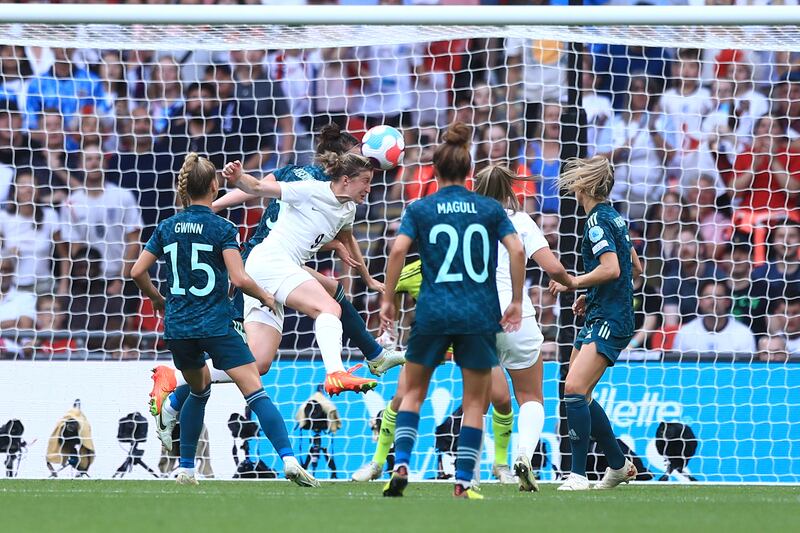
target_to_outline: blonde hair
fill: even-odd
[[[331,151],[327,151],[317,156],[316,160],[323,168],[325,173],[330,177],[333,182],[336,182],[344,176],[352,177],[364,171],[372,171],[374,168],[370,161],[365,157],[357,154],[351,153],[338,154]]]
[[[614,185],[614,168],[605,156],[595,156],[589,159],[575,158],[569,159],[566,163],[564,172],[557,178],[560,190],[574,193],[579,191],[598,200],[604,200],[608,198]]]
[[[475,192],[488,197],[493,198],[500,202],[503,206],[515,212],[520,210],[519,201],[513,188],[514,182],[518,180],[518,176],[507,167],[502,165],[488,165],[475,175]]]
[[[182,204],[185,207],[191,204],[191,199],[201,197],[207,194],[211,188],[211,184],[216,178],[216,168],[208,159],[199,157],[197,153],[192,152],[186,155],[183,163],[178,175],[177,186],[177,192]]]

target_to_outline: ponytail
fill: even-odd
[[[472,160],[469,149],[472,133],[471,128],[464,123],[456,122],[449,127],[443,137],[443,143],[437,147],[433,157],[433,163],[437,177],[450,181],[464,181],[472,168]]]
[[[177,185],[177,192],[183,206],[186,207],[191,204],[191,199],[205,196],[210,190],[212,181],[216,178],[216,168],[208,159],[199,157],[197,153],[192,152],[186,155],[181,168],[178,174]]]
[[[610,195],[614,185],[614,168],[605,156],[595,156],[588,159],[572,158],[568,160],[565,166],[565,170],[558,179],[559,188],[563,191],[572,192],[582,192],[595,199],[602,201],[606,200]]]
[[[359,144],[359,140],[349,133],[341,131],[339,125],[335,123],[331,123],[322,127],[317,135],[317,142],[316,153],[320,155],[326,152],[333,152],[339,154],[343,154]]]

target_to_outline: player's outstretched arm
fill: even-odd
[[[518,330],[520,326],[522,317],[522,297],[525,275],[525,267],[526,259],[523,246],[516,233],[510,233],[503,238],[501,242],[505,247],[509,255],[512,290],[512,301],[506,309],[500,323],[503,328],[506,332],[513,332]]]
[[[234,186],[251,195],[259,197],[277,198],[281,198],[281,187],[276,181],[267,179],[259,180],[252,176],[243,172],[241,162],[237,160],[229,163],[223,169],[222,174],[229,185]]]
[[[569,288],[574,282],[574,278],[568,274],[564,267],[549,248],[545,247],[538,250],[531,255],[531,258],[547,273],[550,278]]]
[[[246,273],[240,253],[237,249],[228,248],[223,251],[223,259],[232,284],[246,294],[259,300],[262,304],[275,312],[275,300],[273,295],[263,289]]]
[[[549,290],[553,295],[570,290],[576,290],[583,289],[603,284],[616,279],[620,276],[620,267],[618,258],[616,253],[610,251],[600,255],[600,265],[590,272],[574,278],[574,285],[570,287],[562,285],[554,280],[550,280]]]
[[[259,198],[255,195],[247,193],[237,188],[237,189],[228,192],[223,196],[212,203],[212,210],[216,213],[228,208],[238,206],[252,199]]]
[[[351,230],[342,230],[337,234],[336,239],[341,241],[344,245],[349,253],[355,264],[354,268],[358,271],[363,281],[369,289],[381,293],[384,291],[384,284],[376,280],[371,276],[360,248]]]
[[[386,331],[393,332],[396,317],[395,296],[397,284],[408,252],[413,242],[410,236],[401,233],[397,237],[388,258],[385,276],[385,286],[382,298],[382,302],[380,315],[381,321],[381,329],[380,334]]]
[[[130,275],[133,280],[142,293],[150,299],[152,303],[154,312],[158,314],[164,312],[164,298],[153,284],[149,274],[149,269],[155,264],[158,259],[155,255],[145,249],[140,255],[136,262],[131,269]]]

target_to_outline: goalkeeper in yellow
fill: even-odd
[[[495,459],[491,473],[502,483],[518,483],[522,491],[537,491],[538,487],[530,463],[540,437],[545,419],[542,394],[543,366],[539,355],[543,337],[536,321],[534,306],[526,293],[523,298],[522,327],[514,333],[497,333],[497,350],[501,366],[493,368],[491,396]],[[529,216],[521,211],[513,187],[518,177],[507,168],[500,166],[490,166],[476,175],[475,191],[499,201],[507,210],[509,217],[523,244],[526,256],[534,260],[552,279],[562,283],[569,281],[568,274],[549,248],[541,231]],[[393,442],[397,411],[406,388],[404,370],[400,375],[397,392],[383,412],[377,448],[372,459],[353,474],[352,479],[356,481],[369,481],[380,477]],[[511,300],[511,280],[508,254],[503,246],[498,246],[498,261],[496,273],[497,288],[501,309],[505,309]],[[421,261],[417,260],[404,267],[398,281],[396,293],[406,293],[416,300],[422,283]],[[520,438],[519,454],[513,464],[513,473],[508,464],[510,438],[513,430],[513,414],[509,389],[503,368],[507,371],[511,379],[519,409],[518,426]]]

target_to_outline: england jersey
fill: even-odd
[[[351,201],[342,203],[334,194],[329,183],[317,181],[301,181],[297,182],[281,183],[281,201],[284,206],[279,219],[265,240],[254,248],[251,257],[256,254],[272,256],[281,255],[288,258],[295,264],[302,265],[309,261],[322,246],[334,239],[341,230],[351,229],[355,218],[356,204]]]
[[[509,218],[523,244],[526,258],[530,258],[534,253],[541,249],[549,246],[541,230],[526,213],[522,212],[513,213],[509,211]],[[498,247],[498,256],[496,276],[497,291],[501,310],[505,310],[512,301],[512,289],[510,269],[510,258],[505,247],[501,243]],[[523,291],[523,302],[522,317],[535,317],[535,310],[527,291]]]

